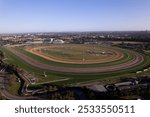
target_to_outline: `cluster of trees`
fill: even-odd
[[[126,99],[127,96],[129,100],[130,99],[136,99],[136,97],[140,97],[144,99],[145,99],[146,96],[148,100],[150,97],[150,84],[146,85],[148,86],[138,86],[132,89],[128,89],[120,91],[119,90],[112,92],[104,92],[106,93],[102,92],[99,92],[87,91],[87,93],[86,93],[88,97],[88,99],[99,100],[111,100],[116,99],[114,100],[119,99]]]
[[[0,60],[4,59],[4,54],[0,49]]]
[[[0,92],[0,100],[3,100],[4,98]]]
[[[144,50],[150,50],[150,43],[136,44],[127,43],[124,43],[116,45],[116,46],[123,48],[134,50],[139,52],[144,53]]]
[[[55,93],[53,93],[53,95],[49,98],[52,100],[75,100],[74,92],[70,91],[67,91],[62,94],[57,92]]]

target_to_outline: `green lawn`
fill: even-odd
[[[11,75],[10,77],[10,81],[8,85],[6,86],[6,90],[10,93],[14,95],[18,95],[18,92],[20,87],[20,83],[18,82],[17,81],[16,76],[15,75]]]
[[[46,64],[51,65],[58,66],[73,67],[96,67],[107,66],[116,65],[122,63],[124,63],[133,59],[135,55],[136,54],[138,53],[132,51],[121,49],[119,50],[123,52],[124,56],[122,59],[111,62],[106,63],[92,64],[83,64],[85,65],[81,64],[68,64],[60,63],[52,61],[47,60],[39,56],[33,54],[24,50],[24,48],[19,48],[21,47],[17,48],[16,47],[17,51],[23,52],[22,53],[26,54],[26,55],[31,57],[34,58],[34,59]]]
[[[59,85],[65,84],[69,84],[83,82],[87,81],[100,80],[108,78],[118,78],[122,76],[126,76],[134,73],[138,70],[142,69],[150,64],[150,57],[148,56],[144,56],[143,54],[144,58],[145,58],[143,63],[138,66],[137,66],[133,68],[123,70],[114,72],[103,73],[91,74],[76,74],[64,73],[56,72],[52,72],[37,68],[32,66],[27,63],[26,63],[16,56],[10,52],[5,48],[3,48],[4,53],[5,51],[6,62],[9,63],[16,65],[31,73],[34,73],[35,76],[38,77],[39,81],[37,82],[46,82],[60,79],[64,79],[68,78],[70,79],[66,81],[62,81],[53,83],[51,84],[61,84]],[[44,78],[43,76],[43,72],[45,71],[48,76],[48,78]]]

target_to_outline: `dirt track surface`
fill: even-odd
[[[122,64],[106,67],[102,67],[88,68],[73,68],[69,67],[71,68],[66,67],[52,66],[42,63],[36,60],[31,57],[24,54],[18,51],[13,48],[7,48],[8,50],[18,57],[22,59],[22,60],[35,67],[45,70],[60,72],[71,73],[96,73],[109,72],[121,70],[131,68],[140,64],[144,61],[144,59],[142,55],[138,54],[135,55],[135,58],[130,61],[127,62]]]
[[[39,47],[37,48],[28,48],[25,50],[31,53],[41,57],[48,60],[62,63],[77,64],[88,64],[99,63],[103,63],[115,61],[120,59],[123,58],[124,54],[123,56],[123,53],[114,51],[111,52],[113,52],[113,56],[111,57],[105,58],[98,60],[84,60],[86,61],[78,60],[73,60],[69,59],[67,60],[52,56],[48,55],[46,55],[46,54],[36,50],[43,47]]]

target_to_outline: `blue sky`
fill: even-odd
[[[132,30],[146,30],[146,29],[150,30],[150,0],[0,0],[0,33],[24,32],[50,32],[73,31],[101,31]]]

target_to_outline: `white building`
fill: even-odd
[[[53,41],[53,44],[63,44],[64,42],[64,41],[60,39],[57,39]]]
[[[42,41],[44,41],[44,43],[53,43],[54,39],[55,38],[46,38]]]

